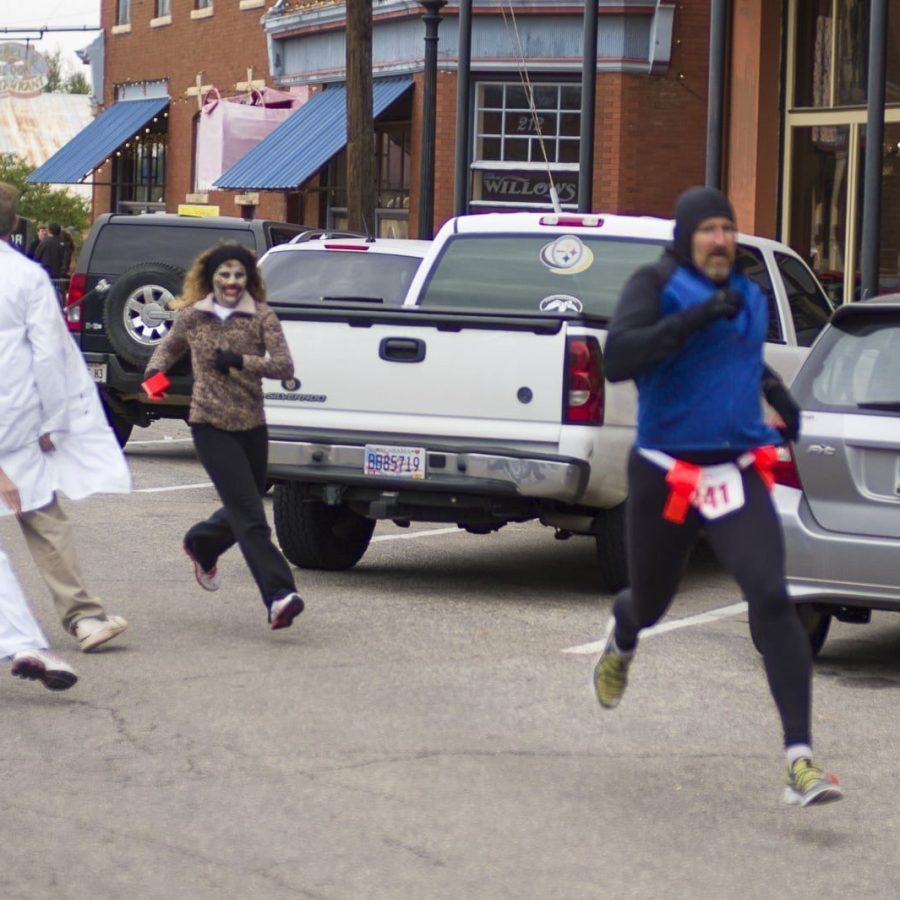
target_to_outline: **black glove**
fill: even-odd
[[[795,442],[799,436],[801,415],[799,407],[788,389],[778,377],[771,373],[767,373],[763,379],[762,385],[764,396],[769,404],[782,419],[783,427],[778,428],[786,441]]]
[[[243,359],[242,355],[218,347],[215,353],[214,364],[215,369],[220,373],[224,375],[228,375],[231,368],[239,370],[243,369]]]
[[[709,322],[724,317],[730,320],[736,317],[744,305],[744,297],[740,292],[732,288],[720,288],[704,303]]]
[[[692,334],[706,327],[711,323],[723,317],[733,319],[740,311],[744,302],[743,294],[731,288],[719,288],[706,300],[672,315],[673,327],[677,329],[682,343]]]

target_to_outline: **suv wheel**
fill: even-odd
[[[142,367],[146,364],[156,347],[170,330],[174,314],[167,306],[181,291],[184,275],[183,269],[165,263],[155,262],[134,266],[117,279],[107,297],[104,310],[104,324],[109,341],[117,354],[130,363]]]

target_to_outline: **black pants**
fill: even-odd
[[[210,569],[222,554],[237,542],[267,608],[276,600],[296,590],[292,572],[282,553],[273,543],[262,500],[266,481],[268,442],[267,428],[263,426],[247,431],[228,432],[209,425],[192,425],[191,429],[195,447],[201,463],[215,486],[223,505],[206,520],[196,524],[185,534],[185,542],[204,569]]]
[[[758,473],[751,468],[742,471],[745,503],[741,509],[716,520],[704,521],[693,507],[682,525],[663,520],[662,511],[669,493],[664,471],[633,450],[628,463],[629,493],[626,509],[626,521],[630,586],[615,598],[616,642],[623,651],[635,647],[639,630],[653,625],[663,616],[673,599],[692,548],[701,531],[719,560],[734,576],[747,602],[753,630],[758,636],[770,690],[782,721],[786,745],[810,742],[811,649],[795,609],[787,594],[784,578],[784,550],[782,530],[767,489]]]

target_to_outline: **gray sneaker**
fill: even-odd
[[[125,631],[129,624],[120,616],[111,616],[82,618],[75,623],[73,633],[78,641],[82,652],[90,652]]]
[[[48,689],[58,691],[65,690],[71,687],[77,682],[78,678],[73,668],[48,650],[33,649],[20,651],[13,655],[12,660],[11,674],[16,677],[41,681]]]

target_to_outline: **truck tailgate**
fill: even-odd
[[[298,387],[266,381],[266,413],[269,424],[315,429],[474,438],[481,441],[508,441],[558,445],[561,427],[566,323],[540,316],[498,316],[422,313],[400,310],[374,312],[330,307],[325,311],[277,309],[293,356]]]

